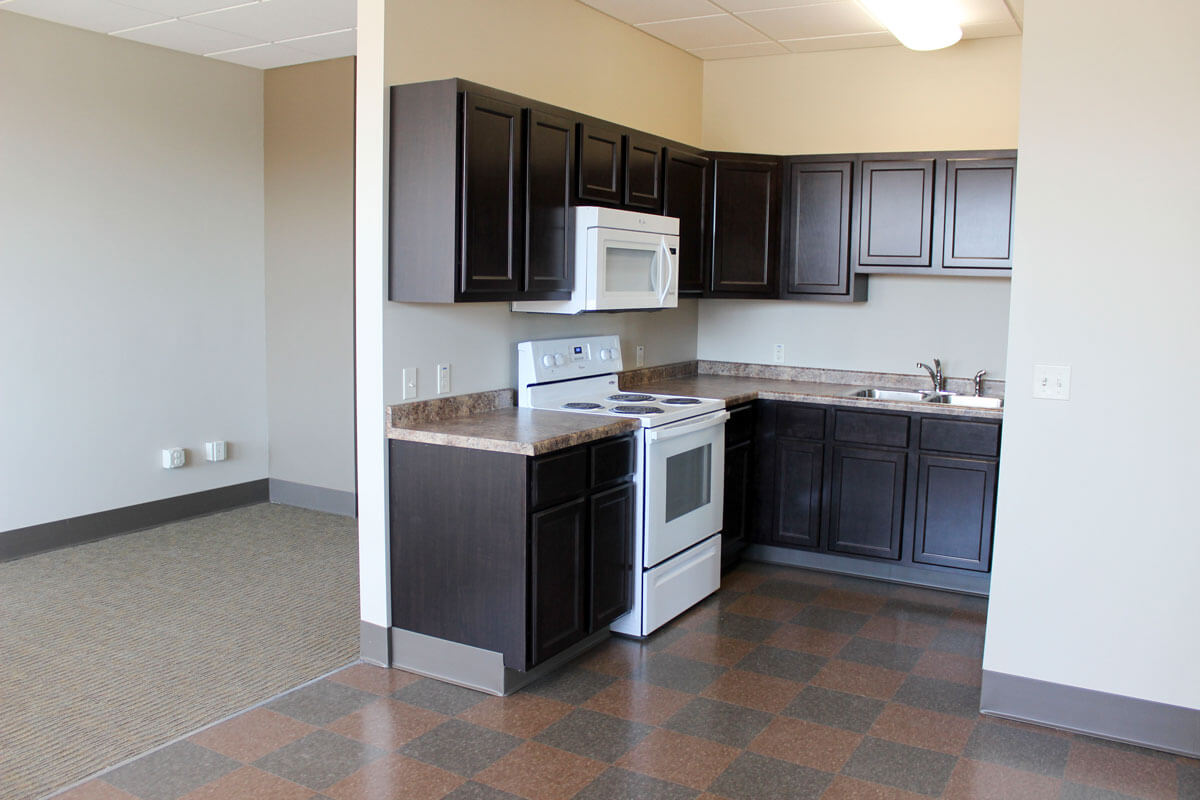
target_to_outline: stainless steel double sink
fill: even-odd
[[[847,397],[882,400],[914,402],[989,409],[999,409],[1003,407],[1003,398],[957,394],[957,393],[869,387],[846,392]]]

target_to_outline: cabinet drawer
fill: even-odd
[[[725,443],[726,447],[749,441],[753,438],[755,418],[753,404],[745,404],[729,410],[730,416],[725,425]]]
[[[635,468],[633,438],[629,436],[608,440],[591,445],[589,449],[591,464],[591,486],[598,486],[625,479],[632,474]]]
[[[546,455],[533,460],[530,469],[530,506],[534,509],[557,503],[584,493],[588,487],[588,452],[586,448],[580,447]]]
[[[998,424],[950,420],[926,419],[921,422],[920,444],[921,450],[934,450],[972,455],[995,457],[999,455],[1000,428]]]
[[[825,435],[825,413],[823,409],[813,408],[790,404],[780,405],[777,412],[776,431],[778,436],[805,439],[823,439]]]
[[[899,415],[865,413],[838,410],[835,414],[835,425],[834,438],[838,441],[879,445],[893,447],[907,447],[909,439],[909,417]]]

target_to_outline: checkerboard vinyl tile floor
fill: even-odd
[[[923,797],[1082,800],[1200,798],[1200,761],[977,714],[986,601],[971,597],[767,565],[745,564],[724,577],[722,590],[643,642],[613,638],[555,674],[508,698],[497,698],[396,670],[357,664],[115,769],[60,796],[61,800],[162,800],[216,798],[371,800],[446,798],[454,800],[682,800],[689,798],[744,800],[898,800]]]

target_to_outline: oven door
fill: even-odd
[[[724,425],[729,416],[728,411],[721,411],[645,431],[643,567],[649,568],[684,550],[720,530],[722,525],[724,477]]]
[[[589,232],[589,257],[594,259],[594,298],[589,298],[589,307],[598,310],[640,309],[678,307],[676,254],[679,237],[645,232],[606,228],[591,228]]]

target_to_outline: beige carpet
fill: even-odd
[[[39,797],[355,660],[358,654],[357,530],[353,519],[279,505],[261,504],[0,564],[0,799],[17,800]]]

